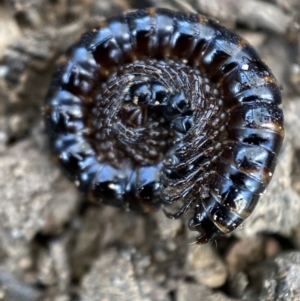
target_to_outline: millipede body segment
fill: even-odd
[[[189,222],[189,228],[200,233],[197,243],[206,243],[234,230],[250,215],[272,177],[284,135],[283,114],[279,106],[281,102],[281,93],[275,78],[268,67],[262,62],[257,53],[243,38],[215,22],[197,14],[187,14],[164,9],[151,8],[146,10],[139,10],[103,21],[98,27],[84,34],[79,42],[72,46],[67,54],[59,60],[43,110],[47,130],[53,151],[69,177],[90,200],[116,206],[145,212],[177,202],[181,208],[176,214],[165,211],[167,216],[174,219],[188,212],[193,214]]]

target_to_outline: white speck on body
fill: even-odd
[[[249,68],[249,64],[245,64],[240,68],[243,70],[247,71]]]

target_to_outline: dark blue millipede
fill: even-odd
[[[242,37],[201,15],[184,13],[163,9],[150,8],[131,12],[102,21],[97,27],[84,34],[79,42],[72,46],[66,55],[59,60],[43,110],[46,127],[52,149],[68,176],[91,201],[144,212],[149,212],[176,202],[181,208],[175,213],[165,212],[168,218],[174,219],[193,211],[188,227],[201,233],[196,243],[206,243],[234,230],[251,214],[272,177],[284,136],[283,114],[279,106],[281,102],[281,92],[274,76],[255,51]]]

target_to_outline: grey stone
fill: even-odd
[[[134,276],[134,270],[132,265],[130,252],[119,253],[112,249],[102,254],[94,263],[90,271],[83,279],[80,294],[82,301],[96,301],[100,300],[115,301],[142,301],[143,299],[137,282]]]
[[[215,288],[222,286],[225,282],[227,278],[227,270],[225,265],[215,251],[215,247],[212,243],[211,245],[206,245],[202,247],[192,246],[188,250],[187,262],[185,271],[188,276],[195,278],[196,281],[208,287]]]
[[[245,2],[241,5],[239,2],[232,0],[220,1],[216,0],[208,1],[202,0],[198,0],[197,3],[199,9],[206,14],[207,14],[219,19],[229,19],[241,22],[252,28],[262,28],[278,33],[285,33],[292,21],[292,17],[279,7],[273,4],[262,1],[252,0]]]
[[[293,251],[295,252],[282,253],[274,259],[267,261],[263,264],[261,264],[254,269],[252,275],[256,280],[252,282],[252,286],[249,287],[249,290],[258,291],[258,300],[287,301],[295,301],[300,300],[300,252]],[[261,279],[258,283],[257,279]]]
[[[39,132],[35,137],[27,139],[8,148],[6,152],[1,155],[0,162],[0,197],[1,201],[0,212],[0,239],[7,253],[15,258],[24,252],[20,250],[30,242],[38,232],[51,233],[53,234],[61,232],[64,224],[68,221],[77,208],[78,204],[78,193],[71,183],[63,176],[57,166],[52,162],[48,152],[44,150],[45,141]]]
[[[11,274],[1,268],[0,269],[0,300],[11,301],[36,301],[41,299],[38,299],[42,296],[42,292],[23,281],[16,278]]]

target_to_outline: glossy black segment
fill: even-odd
[[[121,207],[125,207],[123,196],[125,192],[126,178],[126,174],[121,173],[119,170],[108,164],[102,164],[99,168],[95,177],[93,180],[92,185],[93,196],[100,202],[109,203],[113,202],[113,206]]]
[[[193,231],[198,231],[200,236],[198,237],[197,242],[197,243],[202,244],[204,244],[217,239],[224,234],[215,224],[201,204],[199,206],[195,208],[195,213],[194,217],[189,220],[189,224],[188,225],[190,230]]]
[[[75,178],[75,183],[78,187],[78,189],[84,193],[86,193],[89,191],[91,184],[93,181],[99,169],[100,165],[96,159],[94,154],[89,155],[91,156],[84,156],[84,158],[79,164],[79,168],[80,172],[77,172],[78,178]]]
[[[157,58],[162,59],[163,59],[170,54],[171,43],[170,43],[174,29],[174,12],[164,9],[160,9],[159,12],[157,10],[156,17],[156,26],[155,35],[157,42],[156,48],[154,52],[154,54]]]
[[[276,157],[275,153],[263,147],[260,147],[246,143],[242,143],[235,141],[230,141],[224,146],[222,154],[222,158],[243,169],[251,168],[259,170],[265,169],[266,172],[275,170],[276,161]]]
[[[129,13],[127,15],[127,21],[131,35],[131,43],[133,46],[133,50],[139,58],[143,57],[147,57],[152,53],[153,47],[157,42],[154,34],[156,26],[156,19],[151,16],[146,10],[140,10],[140,11]]]
[[[97,63],[95,61],[92,54],[91,53],[87,48],[82,46],[79,44],[80,45],[75,45],[71,48],[70,55],[71,59],[76,65],[80,66],[81,72],[85,74],[89,78],[93,79],[98,69]]]
[[[119,47],[122,52],[124,63],[129,63],[132,59],[132,51],[131,34],[127,23],[125,18],[123,17],[115,17],[108,20],[108,26],[114,38],[118,44]]]
[[[255,177],[255,174],[242,171],[237,167],[233,165],[231,165],[227,162],[220,162],[217,168],[217,172],[222,175],[226,178],[234,183],[239,187],[242,189],[246,189],[253,193],[257,194],[261,193],[265,190],[266,186],[266,185],[261,179],[257,179],[257,177]]]
[[[277,155],[281,148],[282,142],[282,135],[277,132],[277,131],[265,129],[247,128],[239,127],[241,128],[233,128],[228,131],[228,137],[231,139],[237,140],[243,143],[253,145],[264,147]]]
[[[271,132],[273,131],[276,134],[281,134],[281,126],[283,118],[282,110],[273,104],[252,102],[250,103],[246,103],[242,106],[236,107],[229,112],[236,117],[231,124],[232,128],[240,128],[249,129],[250,133],[252,128],[254,129]],[[270,148],[273,149],[273,147]]]
[[[151,202],[155,203],[160,201],[160,191],[161,187],[160,178],[160,172],[162,168],[161,164],[160,164],[156,166],[148,166],[142,167],[138,170],[136,186],[136,192],[139,198],[143,200],[151,203]]]
[[[170,42],[172,55],[176,57],[185,59],[189,57],[194,49],[195,45],[196,45],[196,41],[195,37],[199,36],[200,28],[197,21],[196,23],[194,17],[190,18],[181,14],[177,14],[176,19],[177,17],[177,22],[174,22],[174,28],[172,37]]]
[[[213,220],[215,224],[223,233],[227,233],[231,232],[237,228],[243,221],[244,219],[238,215],[232,210],[227,207],[222,205],[217,195],[212,191],[210,194],[210,197],[204,199],[203,202],[203,207],[209,216],[211,220]]]
[[[230,210],[235,212],[238,215],[243,218],[247,217],[251,214],[255,207],[259,199],[260,195],[252,192],[247,189],[242,188],[230,179],[227,178],[222,175],[216,175],[214,179],[212,180],[211,185],[212,189],[211,190],[214,195],[219,198],[220,204],[226,207]]]

